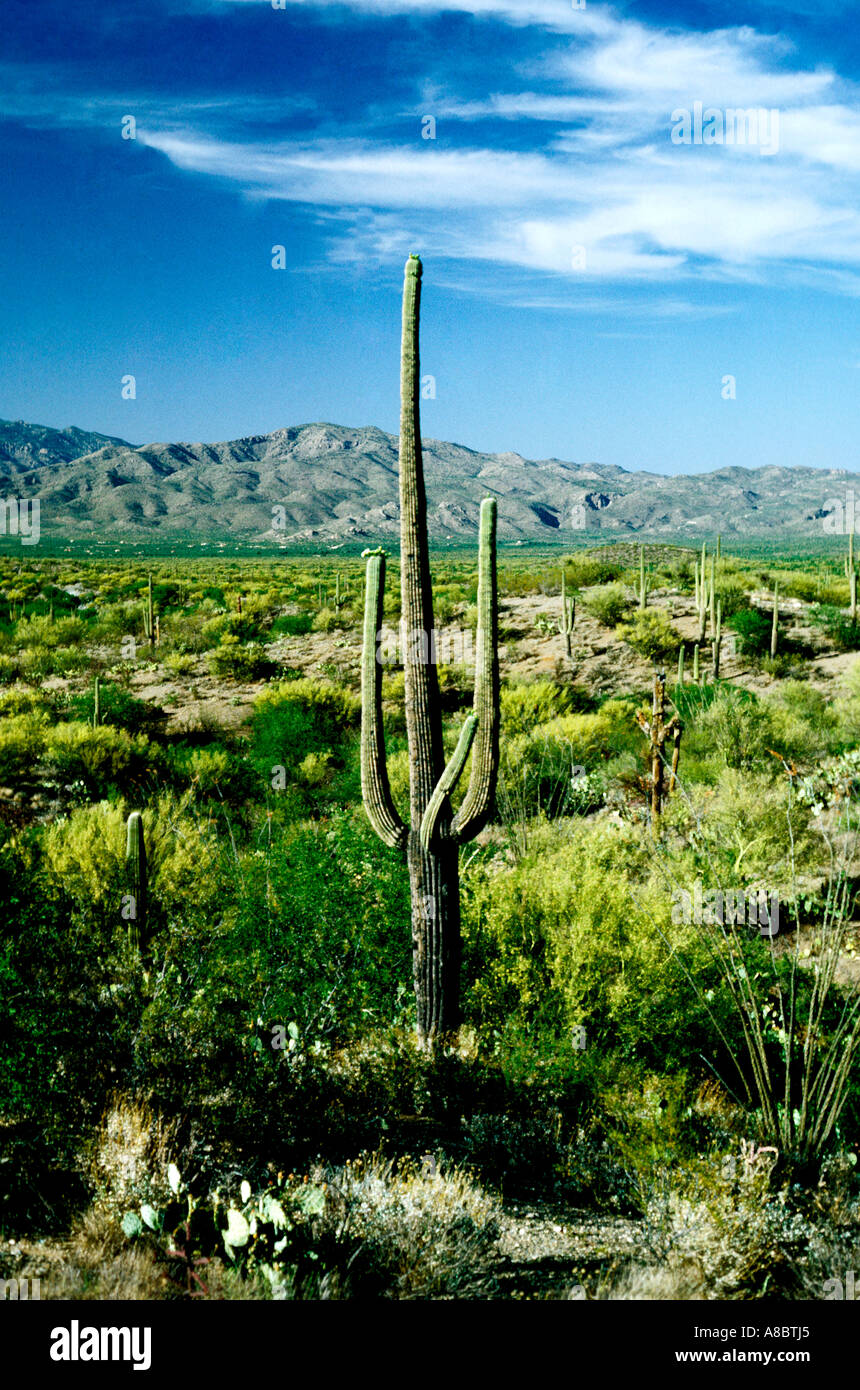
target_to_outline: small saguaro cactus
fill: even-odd
[[[644,550],[644,546],[640,545],[639,558],[639,568],[638,599],[640,611],[644,611],[647,605],[648,587],[645,569]]]
[[[713,677],[715,681],[719,679],[720,663],[722,639],[722,620],[721,601],[717,600],[717,607],[712,649],[712,663]]]
[[[678,687],[682,687],[684,683],[685,667],[685,644],[682,642],[679,647],[678,660],[677,683]]]
[[[99,726],[101,720],[100,703],[100,682],[97,674],[94,683],[94,698],[93,721],[93,727],[96,728]]]
[[[573,597],[566,598],[565,578],[564,571],[562,571],[561,584],[561,616],[559,620],[559,631],[564,637],[567,658],[571,658],[572,654],[571,637],[575,620],[575,601]]]
[[[651,764],[650,790],[651,826],[654,836],[659,835],[663,805],[666,798],[674,789],[679,761],[682,727],[677,712],[667,723],[665,719],[665,672],[660,672],[655,675],[651,718],[650,723],[641,711],[636,715],[639,726],[649,739]],[[669,788],[665,787],[665,745],[670,732],[673,737],[673,752]]]
[[[700,680],[700,666],[699,662],[700,650],[699,644],[695,643],[693,651],[693,664],[692,679],[694,684],[698,685]]]
[[[778,585],[774,586],[773,608],[770,653],[771,660],[776,658],[778,647],[779,617]]]
[[[484,499],[480,509],[477,647],[473,711],[464,722],[456,749],[446,765],[436,661],[419,408],[419,325],[422,264],[414,255],[405,266],[402,325],[400,441],[399,445],[401,628],[405,682],[405,707],[409,765],[409,821],[405,823],[395,806],[389,785],[382,721],[381,668],[378,651],[383,610],[385,553],[367,552],[362,681],[361,779],[364,805],[371,824],[385,844],[405,854],[410,880],[414,980],[419,1045],[429,1049],[459,1027],[461,942],[459,888],[459,845],[475,837],[492,813],[499,759],[500,702],[497,639],[496,500]],[[460,809],[454,815],[449,799],[472,751],[470,781]]]
[[[131,812],[127,822],[126,861],[127,879],[130,899],[128,919],[129,925],[129,940],[133,947],[138,950],[145,933],[147,910],[147,866],[143,820],[140,812]]]
[[[151,648],[154,647],[156,638],[156,628],[154,615],[152,578],[150,574],[148,578],[147,589],[147,598],[144,604],[144,629],[145,635],[149,642]]]

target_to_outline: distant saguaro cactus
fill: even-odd
[[[405,267],[402,328],[400,449],[399,456],[401,528],[401,632],[405,678],[405,707],[409,762],[410,814],[406,825],[394,805],[388,778],[382,722],[381,665],[378,656],[385,576],[385,553],[367,552],[362,675],[361,781],[364,805],[371,824],[385,844],[405,852],[410,881],[414,979],[419,1043],[427,1049],[459,1027],[461,942],[459,887],[459,845],[476,836],[492,812],[498,768],[500,708],[497,638],[496,499],[484,499],[480,513],[477,645],[473,713],[466,719],[455,751],[446,766],[436,663],[419,408],[419,327],[422,266],[419,257],[411,256]],[[449,799],[472,751],[470,784],[455,816]]]
[[[561,587],[561,616],[559,620],[559,631],[564,637],[567,658],[572,658],[571,638],[575,620],[575,601],[572,596],[569,600],[566,596],[565,575],[562,570]]]
[[[639,554],[639,575],[638,590],[637,594],[640,612],[646,609],[648,593],[648,587],[645,568],[644,546],[640,545]]]
[[[127,877],[129,890],[132,899],[133,915],[129,919],[129,939],[135,950],[139,948],[145,932],[147,909],[147,867],[143,821],[140,812],[133,812],[128,816],[127,829],[126,858]]]
[[[778,646],[779,616],[778,585],[774,585],[774,592],[771,639],[770,648],[770,656],[772,660],[776,658]]]
[[[154,648],[156,637],[156,628],[154,614],[152,576],[148,576],[147,599],[144,605],[144,631],[151,648]]]
[[[93,727],[97,728],[101,722],[100,701],[100,681],[97,674],[94,681],[94,697],[93,720]]]

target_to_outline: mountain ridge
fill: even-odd
[[[315,422],[220,442],[153,442],[136,446],[121,438],[69,426],[63,429],[0,419],[0,485],[5,495],[39,496],[43,533],[78,538],[109,532],[126,539],[183,533],[302,544],[386,538],[399,529],[397,437],[374,426],[354,427]],[[499,538],[526,541],[596,536],[607,539],[646,535],[692,535],[719,530],[728,535],[762,536],[776,530],[813,535],[833,509],[834,487],[853,475],[849,470],[770,465],[752,469],[730,464],[708,473],[666,475],[590,461],[580,464],[557,458],[530,460],[512,451],[493,454],[426,437],[422,442],[428,499],[428,527],[433,540],[455,540],[475,535],[481,498],[489,493],[499,498]]]

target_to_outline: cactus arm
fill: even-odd
[[[480,516],[477,646],[473,711],[478,721],[469,785],[463,801],[452,823],[451,835],[459,844],[470,840],[484,827],[492,813],[499,761],[500,705],[498,650],[498,612],[496,546],[497,504],[493,497],[482,500]]]
[[[387,772],[382,715],[382,671],[377,656],[377,639],[382,620],[385,573],[385,556],[380,552],[367,557],[366,588],[361,680],[361,742],[360,755],[362,796],[367,815],[378,836],[388,847],[401,848],[406,844],[407,830],[394,805]]]
[[[435,788],[421,822],[420,833],[421,843],[425,850],[429,850],[437,832],[438,822],[446,801],[456,786],[462,773],[478,729],[479,721],[474,713],[467,717],[461,732],[456,748]]]

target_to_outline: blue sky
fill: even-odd
[[[4,0],[0,150],[5,207],[0,225],[0,416],[101,430],[135,441],[226,439],[316,420],[397,430],[399,302],[404,257],[417,250],[425,261],[423,371],[436,377],[436,398],[423,402],[423,434],[486,449],[674,472],[772,463],[857,468],[860,431],[860,33],[847,0],[699,4],[574,5],[570,0],[284,0],[148,0],[77,8],[63,0]],[[747,143],[677,143],[678,115],[700,102],[704,108],[777,111],[776,137]],[[286,247],[286,269],[272,269],[272,246]],[[136,399],[122,400],[122,377],[136,377]],[[135,116],[136,139],[121,138],[125,116]],[[724,399],[726,376],[736,378],[736,399]]]

